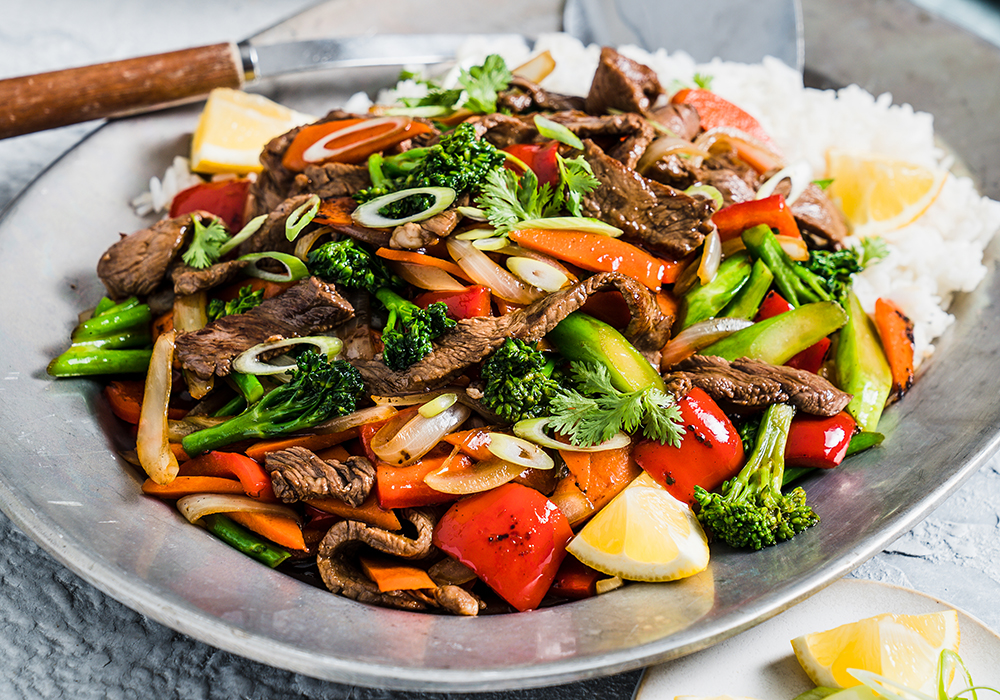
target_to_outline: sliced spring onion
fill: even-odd
[[[702,196],[710,199],[714,202],[716,211],[724,207],[725,203],[722,193],[715,187],[710,185],[699,184],[693,185],[684,190],[685,194],[692,196]]]
[[[455,209],[458,213],[467,218],[477,221],[483,222],[488,221],[488,218],[483,210],[477,207],[467,206],[460,206]]]
[[[353,220],[360,225],[372,228],[391,228],[411,222],[421,221],[440,213],[449,207],[458,195],[454,189],[446,187],[420,187],[393,192],[374,199],[356,208],[351,215]],[[414,195],[424,194],[432,196],[435,200],[432,205],[423,211],[408,217],[393,219],[380,214],[381,209],[390,204]]]
[[[418,414],[406,420],[407,416],[397,420],[398,416],[391,419],[373,436],[370,446],[373,452],[383,461],[396,466],[403,466],[418,460],[434,447],[447,433],[451,432],[469,417],[471,410],[463,404],[457,403],[434,417],[427,418]]]
[[[528,468],[548,470],[555,466],[552,457],[537,445],[524,439],[507,434],[490,432],[487,448],[494,456],[524,468]]]
[[[505,236],[497,236],[493,237],[482,238],[472,241],[473,244],[477,249],[490,252],[499,250],[510,244],[510,240]]]
[[[775,237],[783,250],[790,259],[797,261],[805,261],[809,259],[809,251],[806,243],[802,238],[782,235],[776,235]]]
[[[138,425],[136,450],[140,465],[155,483],[163,485],[171,483],[178,474],[179,465],[168,441],[168,406],[171,392],[175,331],[171,331],[160,335],[155,344],[150,359]]]
[[[540,135],[553,139],[578,150],[583,150],[584,146],[580,138],[564,125],[556,122],[536,113],[533,118],[535,126]]]
[[[332,232],[332,229],[328,226],[320,226],[298,238],[294,250],[294,255],[301,260],[306,261],[309,253],[312,249],[318,239]]]
[[[498,232],[493,227],[478,227],[452,236],[458,240],[472,241],[490,238],[498,236]]]
[[[225,255],[251,236],[258,231],[267,219],[267,214],[262,214],[248,221],[241,230],[220,247],[220,257]]]
[[[389,266],[402,278],[407,282],[419,288],[434,291],[462,291],[468,287],[443,269],[429,265],[415,264],[398,261],[392,261]]]
[[[516,256],[507,258],[506,263],[509,270],[527,283],[548,292],[555,292],[563,288],[569,281],[568,276],[551,265],[541,261],[529,258]]]
[[[621,229],[591,217],[578,217],[566,216],[564,217],[552,217],[524,220],[509,226],[510,230],[538,229],[545,230],[568,230],[599,234],[615,238],[619,237],[624,233]]]
[[[631,443],[631,439],[625,432],[620,432],[606,441],[592,446],[580,446],[556,440],[548,435],[545,430],[549,423],[549,419],[545,417],[521,420],[512,427],[517,436],[543,447],[565,451],[594,452],[620,448],[627,446]]]
[[[244,273],[248,276],[275,282],[287,282],[299,280],[309,276],[308,268],[303,261],[293,255],[271,251],[270,252],[254,253],[241,256],[238,260],[246,260],[252,263],[245,268]],[[261,269],[257,266],[257,260],[272,259],[283,265],[287,269],[285,274],[272,273]]]
[[[376,404],[386,406],[409,406],[421,404],[444,393],[455,393],[448,389],[443,389],[437,391],[424,393],[399,396],[385,396],[373,395],[371,398]]]
[[[722,258],[722,246],[720,237],[717,230],[713,226],[713,230],[704,238],[703,250],[697,272],[698,278],[702,285],[706,285],[713,281],[719,269]]]
[[[263,362],[258,358],[261,354],[281,348],[290,347],[296,345],[310,345],[315,347],[329,359],[333,359],[342,351],[343,343],[341,339],[331,336],[306,336],[265,342],[254,346],[237,356],[232,364],[233,369],[243,374],[262,375],[280,374],[296,369],[297,365],[280,365]]]
[[[449,392],[440,395],[422,404],[418,410],[418,413],[425,418],[432,418],[438,415],[452,406],[457,402],[457,394]]]
[[[367,407],[343,416],[339,416],[314,426],[310,431],[316,434],[329,434],[342,432],[358,426],[390,419],[397,413],[396,409],[390,406],[379,405]]]
[[[476,248],[471,242],[458,240],[449,237],[446,244],[449,253],[462,270],[476,283],[489,287],[495,295],[506,301],[519,304],[528,304],[544,296],[542,291],[527,284],[500,266],[482,251]]]
[[[660,369],[666,369],[722,338],[752,325],[752,321],[743,319],[720,317],[705,320],[694,324],[682,331],[665,346],[661,353]]]
[[[799,161],[791,165],[782,168],[761,185],[756,194],[756,200],[763,199],[771,195],[779,183],[785,179],[790,181],[790,194],[785,198],[786,204],[791,204],[798,199],[812,181],[812,169],[806,161]]]
[[[439,492],[460,495],[485,492],[509,482],[521,474],[524,468],[501,459],[492,459],[478,462],[471,468],[457,468],[451,465],[447,465],[426,475],[424,481],[429,487]]]
[[[310,194],[306,201],[294,210],[289,215],[286,219],[285,226],[286,237],[288,241],[294,241],[305,227],[312,221],[318,211],[321,199],[316,194]]]
[[[407,116],[431,119],[437,117],[452,113],[453,110],[447,107],[439,105],[425,105],[413,107],[387,107],[381,109],[381,114],[389,116]]]
[[[204,516],[216,513],[248,512],[287,517],[297,522],[301,520],[297,513],[287,506],[275,503],[268,503],[246,496],[227,494],[192,494],[180,498],[177,502],[177,508],[189,522],[195,523]]]

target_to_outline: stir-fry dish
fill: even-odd
[[[103,376],[111,410],[135,431],[136,447],[124,457],[145,472],[144,494],[173,504],[190,521],[267,565],[321,581],[330,591],[367,604],[464,615],[530,609],[612,590],[629,580],[672,581],[706,569],[711,546],[760,550],[823,527],[821,509],[795,481],[809,470],[828,469],[882,441],[877,424],[886,405],[903,397],[915,379],[914,326],[897,304],[885,297],[868,314],[851,285],[856,273],[886,257],[884,240],[854,228],[827,188],[851,184],[802,177],[754,116],[712,91],[709,76],[694,76],[687,86],[665,85],[648,66],[605,47],[586,96],[561,95],[538,85],[553,65],[544,55],[513,71],[498,55],[461,72],[454,87],[408,76],[423,94],[357,113],[336,110],[267,142],[256,177],[205,166],[205,177],[172,199],[169,216],[110,245],[96,267],[107,294],[73,332],[71,347],[48,367],[53,376]]]

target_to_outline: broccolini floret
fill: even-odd
[[[266,438],[311,427],[328,419],[353,412],[358,398],[364,390],[363,381],[357,369],[344,360],[330,361],[322,354],[307,349],[296,358],[297,367],[292,373],[291,380],[268,393],[242,413],[221,424],[190,434],[183,439],[182,446],[187,454],[194,455],[248,438]]]
[[[207,315],[209,322],[225,316],[244,313],[257,306],[263,301],[264,289],[253,290],[249,284],[240,288],[237,297],[227,301],[215,297],[209,301],[207,308]]]
[[[447,316],[447,306],[442,302],[433,303],[423,309],[386,288],[376,291],[376,296],[388,310],[388,319],[382,333],[383,351],[383,360],[387,366],[396,371],[404,370],[430,353],[433,348],[431,341],[457,325],[455,321]]]
[[[781,493],[784,470],[784,451],[790,425],[795,409],[787,404],[774,404],[767,409],[760,427],[755,448],[747,463],[737,476],[725,482],[718,493],[711,493],[700,487],[695,486],[695,497],[701,507],[698,516],[701,523],[717,537],[733,547],[759,549],[788,539],[817,523],[820,519],[807,504],[805,492],[799,486],[786,494]]]
[[[809,259],[803,265],[824,280],[827,289],[835,299],[841,300],[850,286],[853,274],[862,271],[868,266],[887,256],[887,250],[884,240],[878,237],[870,237],[862,241],[861,245],[842,249],[837,251],[827,251],[817,250],[811,251]]]
[[[403,284],[402,280],[392,273],[380,259],[372,254],[361,244],[350,238],[346,238],[342,240],[324,243],[310,252],[307,258],[307,263],[311,274],[324,280],[347,288],[365,290],[374,295],[382,287],[401,288]]]
[[[521,340],[509,338],[482,364],[481,375],[485,384],[483,402],[491,410],[506,421],[514,423],[524,419],[547,415],[550,401],[560,387],[551,377],[555,363],[547,360],[543,353]]]

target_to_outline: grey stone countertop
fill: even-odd
[[[57,563],[0,514],[0,698],[249,698],[405,698],[404,694],[332,684],[249,661],[181,635],[121,605]],[[174,0],[162,3],[103,0],[0,0],[0,78],[244,37],[312,3],[305,0]],[[1000,462],[995,457],[921,524],[855,571],[852,576],[910,587],[948,601],[1000,630],[1000,532]],[[95,126],[84,125],[0,142],[0,209],[5,208],[32,179]],[[629,698],[638,673],[553,689],[476,695],[482,698],[584,697]],[[996,14],[996,6],[973,0],[966,3]]]

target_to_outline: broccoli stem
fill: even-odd
[[[272,568],[276,567],[291,556],[289,552],[269,542],[222,514],[212,514],[201,517],[200,521],[207,530],[231,546]]]
[[[797,307],[803,304],[831,300],[822,279],[806,268],[790,259],[784,251],[769,227],[762,224],[743,231],[742,239],[754,258],[763,260],[774,276],[774,284],[782,295],[792,306]]]
[[[264,388],[257,376],[252,374],[246,374],[234,371],[230,373],[229,377],[247,403],[250,404],[254,403],[262,398],[264,394]]]

